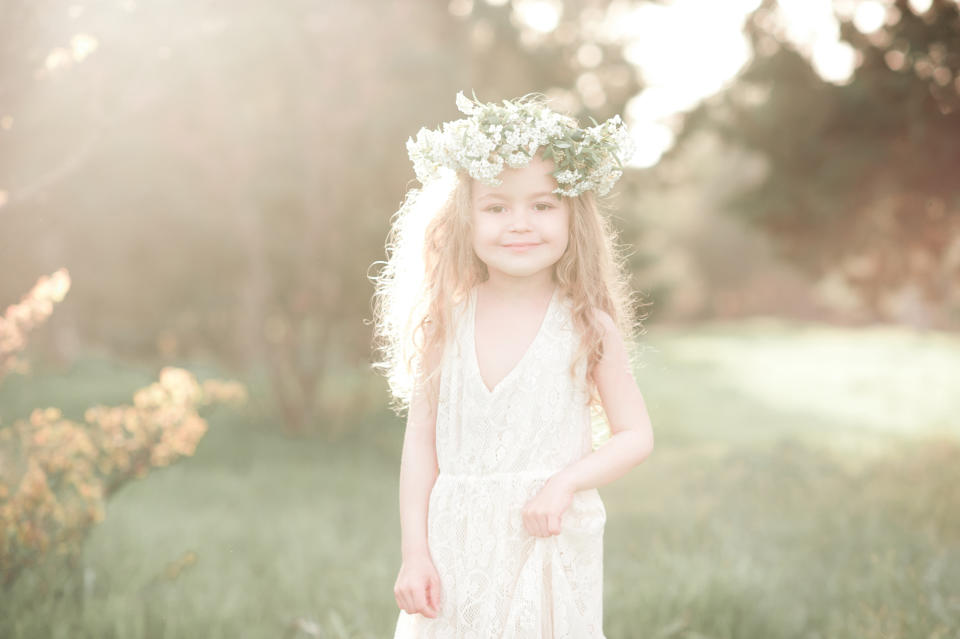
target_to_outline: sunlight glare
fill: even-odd
[[[395,215],[396,235],[391,247],[393,266],[390,273],[393,277],[393,285],[398,302],[390,305],[384,311],[389,330],[409,337],[414,333],[409,322],[425,313],[424,272],[422,261],[427,227],[437,211],[451,197],[457,182],[456,172],[441,166],[438,178],[419,188],[410,190],[400,210]],[[416,353],[416,346],[408,339],[401,343],[401,357],[405,362]],[[403,386],[410,389],[413,382],[412,373],[404,368],[397,372]]]
[[[832,0],[778,0],[781,14],[781,22],[787,39],[809,58],[816,72],[826,81],[837,84],[844,84],[849,82],[858,63],[858,55],[852,46],[840,40],[840,26],[834,13]]]
[[[778,0],[779,7],[786,36],[791,42],[796,43],[801,50],[808,55],[812,54],[812,49],[816,42],[825,41],[837,41],[839,37],[839,25],[833,12],[832,0]]]
[[[559,22],[563,6],[549,0],[524,0],[516,3],[514,9],[517,16],[522,23],[534,30],[541,33],[548,33],[554,30]]]
[[[723,89],[750,59],[753,53],[743,31],[745,18],[760,5],[759,0],[731,0],[720,3],[710,0],[675,0],[664,4],[612,2],[600,26],[597,42],[622,44],[624,57],[639,71],[646,89],[630,101],[628,109],[641,150],[633,162],[640,167],[654,163],[672,142],[674,135],[668,120],[676,114],[693,108],[703,99]],[[839,0],[835,8],[833,0],[776,0],[783,37],[809,59],[816,72],[826,81],[841,84],[850,80],[859,61],[858,52],[840,39],[840,26],[833,9],[845,18],[854,19],[856,27],[863,32],[878,31],[889,20],[890,0]]]
[[[639,94],[629,100],[625,108],[627,115],[635,121],[658,120],[667,118],[678,112],[687,110],[695,106],[700,96],[689,90],[683,91],[681,87],[652,86],[644,90]]]
[[[680,360],[710,366],[716,375],[732,388],[781,411],[795,411],[815,422],[868,432],[914,433],[938,424],[953,426],[956,398],[960,392],[960,377],[947,372],[956,366],[958,347],[946,334],[921,334],[906,328],[881,326],[865,328],[854,334],[840,327],[816,328],[785,340],[777,323],[757,318],[750,321],[749,344],[731,334],[697,335],[671,346],[672,355]]]
[[[631,134],[636,150],[631,160],[627,162],[627,166],[638,168],[648,168],[654,166],[660,159],[665,151],[673,145],[675,138],[673,131],[666,125],[658,122],[644,121],[639,121],[630,124]]]
[[[69,51],[62,47],[56,47],[50,51],[45,59],[44,65],[47,70],[52,71],[59,68],[69,66],[72,61],[72,57]]]
[[[920,14],[924,13],[930,9],[932,5],[932,0],[909,0],[908,3],[910,7],[915,13]]]
[[[847,83],[851,78],[856,65],[857,57],[855,49],[849,44],[845,42],[832,42],[824,40],[814,43],[812,62],[817,72],[824,80],[838,84]]]
[[[607,38],[624,42],[624,57],[640,71],[646,89],[630,100],[626,108],[638,150],[629,165],[643,168],[655,165],[675,140],[674,132],[667,121],[678,113],[692,109],[704,98],[717,92],[743,67],[750,57],[750,47],[742,31],[744,17],[759,4],[756,0],[722,3],[705,0],[677,0],[670,5],[640,4],[627,12],[621,8],[609,12],[604,30]],[[704,55],[692,55],[694,51],[702,51]]]
[[[89,54],[96,50],[98,46],[98,40],[94,37],[84,33],[73,35],[71,42],[72,54],[75,61],[79,62],[86,58]]]
[[[630,41],[624,51],[625,58],[640,68],[647,85],[693,85],[702,96],[714,93],[745,64],[749,57],[749,45],[741,30],[744,17],[743,12],[731,10],[727,3],[719,3],[702,0],[679,0],[669,6],[644,4],[635,8],[630,19],[632,26]],[[691,55],[694,50],[703,51],[705,55]]]
[[[867,0],[857,6],[853,19],[854,26],[862,33],[867,34],[872,33],[880,29],[885,24],[887,9],[882,3],[875,0]]]

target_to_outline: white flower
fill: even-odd
[[[456,101],[458,109],[469,117],[445,123],[437,130],[421,128],[416,137],[407,140],[406,147],[418,179],[424,184],[438,177],[440,169],[465,170],[476,179],[491,185],[501,184],[498,177],[505,167],[518,168],[525,166],[540,147],[552,148],[556,158],[562,150],[567,159],[591,149],[595,162],[587,169],[579,170],[557,167],[554,176],[559,186],[553,192],[572,197],[593,188],[602,195],[623,175],[617,164],[628,162],[634,151],[633,141],[619,115],[615,115],[604,123],[580,130],[575,120],[555,112],[536,101],[504,101],[503,106],[492,104],[479,105],[458,91]],[[571,133],[578,130],[582,132],[581,139],[569,147]],[[551,145],[562,140],[567,141],[562,149]]]
[[[529,163],[530,156],[520,152],[515,153],[511,153],[507,158],[507,164],[512,168],[521,168],[525,166]]]
[[[470,115],[474,114],[477,108],[475,104],[464,95],[462,91],[459,91],[456,96],[456,103],[458,110],[465,114]]]

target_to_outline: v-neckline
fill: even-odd
[[[516,375],[530,355],[541,336],[548,321],[558,294],[559,286],[555,286],[546,310],[541,320],[538,330],[520,358],[507,374],[496,383],[492,389],[487,387],[480,372],[476,338],[476,310],[478,299],[478,288],[474,287],[471,293],[470,301],[469,326],[469,342],[473,371],[478,385],[487,397],[495,395],[510,379]]]

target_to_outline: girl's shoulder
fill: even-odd
[[[591,317],[593,325],[600,329],[600,335],[602,339],[608,335],[621,335],[620,329],[616,322],[610,314],[599,307],[593,306],[591,309]],[[571,297],[564,295],[560,295],[558,305],[562,312],[563,325],[572,330],[579,332],[575,326],[574,317],[574,311],[575,305],[574,301]]]
[[[606,332],[619,332],[619,328],[610,314],[598,307],[592,307],[593,318],[597,325],[601,327]]]

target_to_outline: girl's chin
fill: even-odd
[[[526,278],[536,276],[545,271],[549,271],[553,265],[542,265],[532,266],[525,268],[519,268],[513,265],[507,265],[487,264],[488,270],[492,275],[513,278]]]

